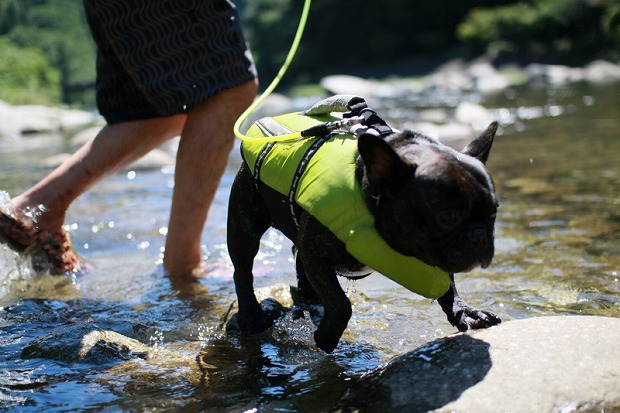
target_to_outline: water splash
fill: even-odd
[[[7,244],[0,242],[0,306],[4,306],[13,302],[21,296],[36,275],[34,270],[27,255],[18,253],[10,248]],[[11,216],[15,216],[15,209],[11,202],[11,196],[5,191],[0,191],[0,211],[5,214]],[[45,210],[44,205],[26,209],[22,214],[35,225],[37,219]]]
[[[24,287],[35,275],[35,273],[27,259],[23,256],[14,251],[4,244],[0,243],[0,307],[4,306],[14,301]]]
[[[46,211],[46,207],[42,204],[40,204],[33,207],[26,207],[24,210],[20,211],[19,216],[24,218],[28,220],[28,225],[36,226],[37,221],[40,216]],[[0,191],[0,212],[10,216],[16,216],[16,210],[11,202],[11,198],[7,191]]]
[[[5,212],[3,213],[12,212],[5,209],[11,206],[10,201],[10,195],[5,191],[0,190],[0,211]]]
[[[162,346],[164,342],[164,335],[163,331],[157,330],[149,337],[148,343],[151,347],[158,348]]]

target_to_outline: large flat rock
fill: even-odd
[[[347,411],[354,406],[362,411],[419,412],[429,411],[470,413],[497,412],[605,412],[620,411],[620,319],[591,316],[550,316],[508,322],[493,328],[442,338],[392,360],[382,367],[362,378],[353,392],[342,401],[343,410]]]

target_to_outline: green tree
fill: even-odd
[[[75,102],[76,98],[71,92],[81,85],[92,86],[95,76],[95,50],[84,15],[81,0],[3,0],[7,2],[0,8],[0,33],[16,47],[28,50],[39,50],[56,70],[60,77],[59,84],[60,96],[63,103]],[[93,105],[94,101],[92,92],[85,97],[80,95],[81,102]]]
[[[349,73],[368,74],[375,67],[380,72],[388,70],[396,63],[413,59],[441,56],[459,45],[455,29],[470,9],[478,4],[499,5],[512,3],[516,0],[435,0],[431,2],[404,0],[391,0],[387,1],[365,0],[337,2],[329,0],[313,0],[308,23],[299,51],[285,81],[298,80],[315,80],[326,74],[341,70]],[[248,37],[256,58],[260,76],[264,79],[270,80],[279,68],[288,50],[296,29],[303,1],[277,0],[245,0],[239,4]]]
[[[4,0],[0,5],[0,35],[3,35],[7,33],[16,25],[24,22],[25,16],[24,3],[17,0]]]
[[[54,105],[60,103],[60,76],[58,71],[52,67],[44,54],[39,49],[17,47],[6,39],[0,38],[0,75],[0,99],[13,104],[37,103],[47,105]]]
[[[521,55],[534,60],[580,64],[597,56],[616,50],[620,42],[620,2],[616,0],[529,0],[510,5],[492,8],[477,8],[472,10],[458,28],[458,35],[461,40],[470,46],[474,53],[490,52],[497,55]]]

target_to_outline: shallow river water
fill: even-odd
[[[313,325],[304,319],[283,318],[270,333],[247,338],[225,333],[220,326],[235,296],[225,242],[228,191],[241,158],[234,151],[204,232],[204,249],[209,275],[198,283],[174,283],[161,271],[161,250],[164,244],[173,176],[171,169],[124,171],[99,184],[75,203],[68,215],[68,227],[78,252],[92,267],[88,273],[74,278],[35,275],[25,261],[1,244],[0,251],[0,409],[21,412],[70,411],[114,411],[305,412],[332,411],[358,378],[396,355],[408,352],[431,340],[455,332],[436,303],[413,294],[377,274],[356,282],[342,282],[354,304],[353,317],[338,348],[330,356],[316,350],[311,341]],[[482,100],[506,125],[494,146],[488,166],[494,177],[501,202],[496,229],[496,256],[490,268],[456,276],[460,294],[470,303],[498,313],[505,321],[554,314],[594,314],[620,318],[620,84],[604,87],[577,86],[558,89],[517,89]],[[140,340],[166,356],[155,362],[139,360],[101,365],[22,358],[22,349],[35,339],[59,327],[89,322]],[[68,150],[63,138],[27,137],[19,144],[0,141],[0,191],[16,194],[47,173],[37,160]],[[267,234],[255,266],[256,288],[295,282],[290,243],[274,230]],[[465,142],[450,142],[459,148]]]

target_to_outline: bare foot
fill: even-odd
[[[26,216],[21,217],[16,213],[12,213],[5,207],[5,211],[0,211],[0,240],[6,242],[10,247],[18,252],[32,254],[33,262],[33,268],[37,271],[49,271],[50,274],[57,275],[79,270],[80,262],[72,247],[69,236],[63,228],[55,231],[39,229],[32,219]]]

